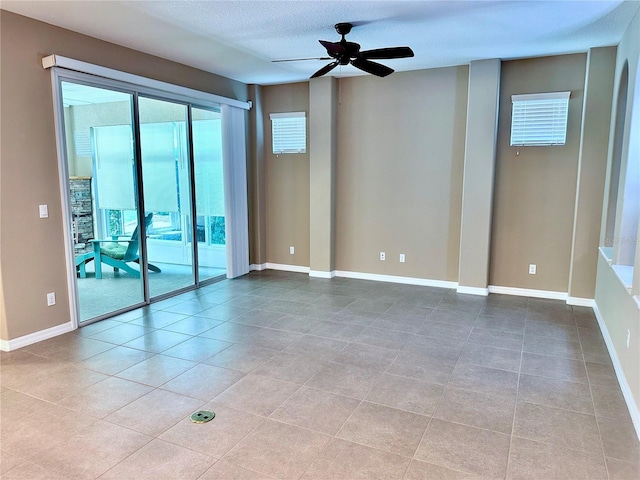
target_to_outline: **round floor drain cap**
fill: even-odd
[[[193,423],[205,423],[210,421],[215,417],[215,413],[211,411],[202,410],[196,412],[192,414],[190,418]]]

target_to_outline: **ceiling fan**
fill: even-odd
[[[274,62],[296,61],[303,60],[335,60],[313,74],[310,78],[315,78],[326,74],[339,65],[346,65],[350,64],[359,69],[371,74],[381,77],[386,77],[395,71],[391,68],[376,62],[370,61],[373,59],[391,59],[413,57],[414,53],[411,48],[406,46],[398,47],[391,47],[360,51],[360,45],[356,43],[347,41],[345,37],[351,30],[353,26],[351,23],[337,23],[335,26],[337,33],[343,37],[339,42],[319,41],[327,51],[328,57],[294,59],[282,60],[274,60]]]

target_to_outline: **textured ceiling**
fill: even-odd
[[[248,83],[269,84],[304,80],[328,62],[316,60],[279,63],[271,63],[276,59],[318,57],[326,54],[318,39],[336,41],[340,38],[332,26],[338,22],[350,22],[356,25],[347,39],[361,44],[363,50],[392,46],[410,46],[415,52],[414,58],[380,61],[399,71],[465,64],[473,60],[492,58],[510,59],[587,51],[590,47],[616,45],[640,4],[637,0],[573,1],[558,0],[390,1],[164,1],[160,0],[148,1],[3,1],[1,8],[72,30]],[[334,69],[330,74],[347,76],[363,73],[350,66]]]

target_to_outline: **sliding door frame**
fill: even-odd
[[[189,167],[190,173],[189,178],[191,202],[190,207],[191,223],[192,263],[194,271],[194,277],[196,288],[200,287],[198,250],[197,239],[197,217],[196,190],[195,167],[193,140],[193,118],[192,111],[193,105],[189,104],[187,107],[187,144]]]
[[[80,312],[74,245],[70,227],[72,223],[70,191],[69,186],[69,168],[67,152],[67,141],[62,92],[62,82],[68,82],[98,88],[108,89],[131,95],[132,99],[131,116],[135,135],[139,135],[137,123],[137,104],[135,91],[128,88],[124,85],[105,79],[98,82],[91,76],[77,72],[52,69],[52,88],[53,94],[57,153],[58,159],[59,181],[61,196],[63,227],[67,273],[67,280],[71,318],[76,329],[80,324]],[[148,301],[146,279],[143,279],[143,301],[113,311],[93,318],[82,324],[88,324],[147,305]],[[144,222],[141,218],[141,212],[144,205],[140,203],[140,198],[136,198],[138,205],[138,225],[141,230],[141,235],[145,235]],[[140,162],[136,158],[136,185],[140,174],[138,166]],[[139,142],[135,141],[134,155],[139,156]],[[144,242],[140,242],[141,257],[145,262],[144,251]]]
[[[132,95],[132,119],[134,126],[135,159],[138,212],[138,225],[140,229],[140,238],[146,239],[146,228],[144,220],[144,192],[140,135],[139,96],[178,103],[187,106],[187,145],[189,169],[191,228],[192,267],[194,272],[194,284],[150,299],[147,274],[148,254],[146,241],[140,241],[140,268],[144,291],[144,301],[82,322],[85,325],[129,311],[162,299],[218,281],[220,277],[213,277],[201,283],[199,278],[198,249],[197,241],[195,175],[193,146],[192,107],[221,112],[223,119],[223,136],[230,136],[225,132],[223,110],[233,107],[248,110],[252,104],[226,98],[93,65],[53,55],[43,58],[43,67],[51,69],[54,115],[62,212],[69,299],[72,321],[76,329],[80,324],[80,315],[74,252],[71,231],[71,208],[69,186],[69,175],[62,89],[63,81],[99,88],[109,89]],[[235,246],[227,244],[227,278],[232,269],[234,277],[239,272],[248,273],[248,243],[240,241],[238,245],[244,252],[235,252]],[[231,205],[235,198],[227,193],[227,186],[230,182],[229,177],[234,175],[234,171],[227,171],[231,162],[237,163],[238,158],[224,158],[228,155],[237,155],[236,150],[245,151],[245,145],[232,149],[223,147],[223,162],[225,166],[225,214],[239,210]],[[92,71],[110,74],[135,82],[95,75]],[[70,66],[85,67],[82,71],[72,70],[56,65],[63,64]],[[237,224],[241,227],[248,223],[248,218],[241,218]],[[234,266],[240,257],[240,264],[246,264],[246,268]],[[248,231],[236,236],[248,238]],[[243,170],[246,179],[246,152]],[[247,133],[243,131],[242,138]]]
[[[142,160],[141,133],[139,98],[139,93],[134,90],[133,97],[133,115],[134,137],[134,147],[135,153],[134,162],[136,174],[135,183],[137,195],[137,205],[139,236],[139,258],[140,276],[142,280],[143,290],[143,305],[149,304],[148,260],[147,255],[148,251],[146,237],[147,239],[147,226],[145,220],[144,190]],[[112,312],[102,315],[106,317],[113,316]],[[139,307],[132,306],[129,310]],[[100,317],[94,320],[99,321]]]

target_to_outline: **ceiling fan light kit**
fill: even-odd
[[[398,47],[390,47],[361,51],[358,43],[347,41],[345,37],[350,32],[353,27],[351,23],[342,22],[335,25],[336,32],[343,37],[339,42],[331,42],[323,40],[318,41],[326,50],[329,57],[311,58],[315,60],[333,59],[334,61],[326,65],[314,73],[310,78],[316,78],[326,74],[339,65],[351,65],[367,73],[380,77],[386,77],[395,71],[391,67],[370,60],[395,59],[413,57],[414,53],[411,48],[406,46]],[[303,60],[312,60],[310,59],[293,59],[289,60],[276,60],[276,62]]]

